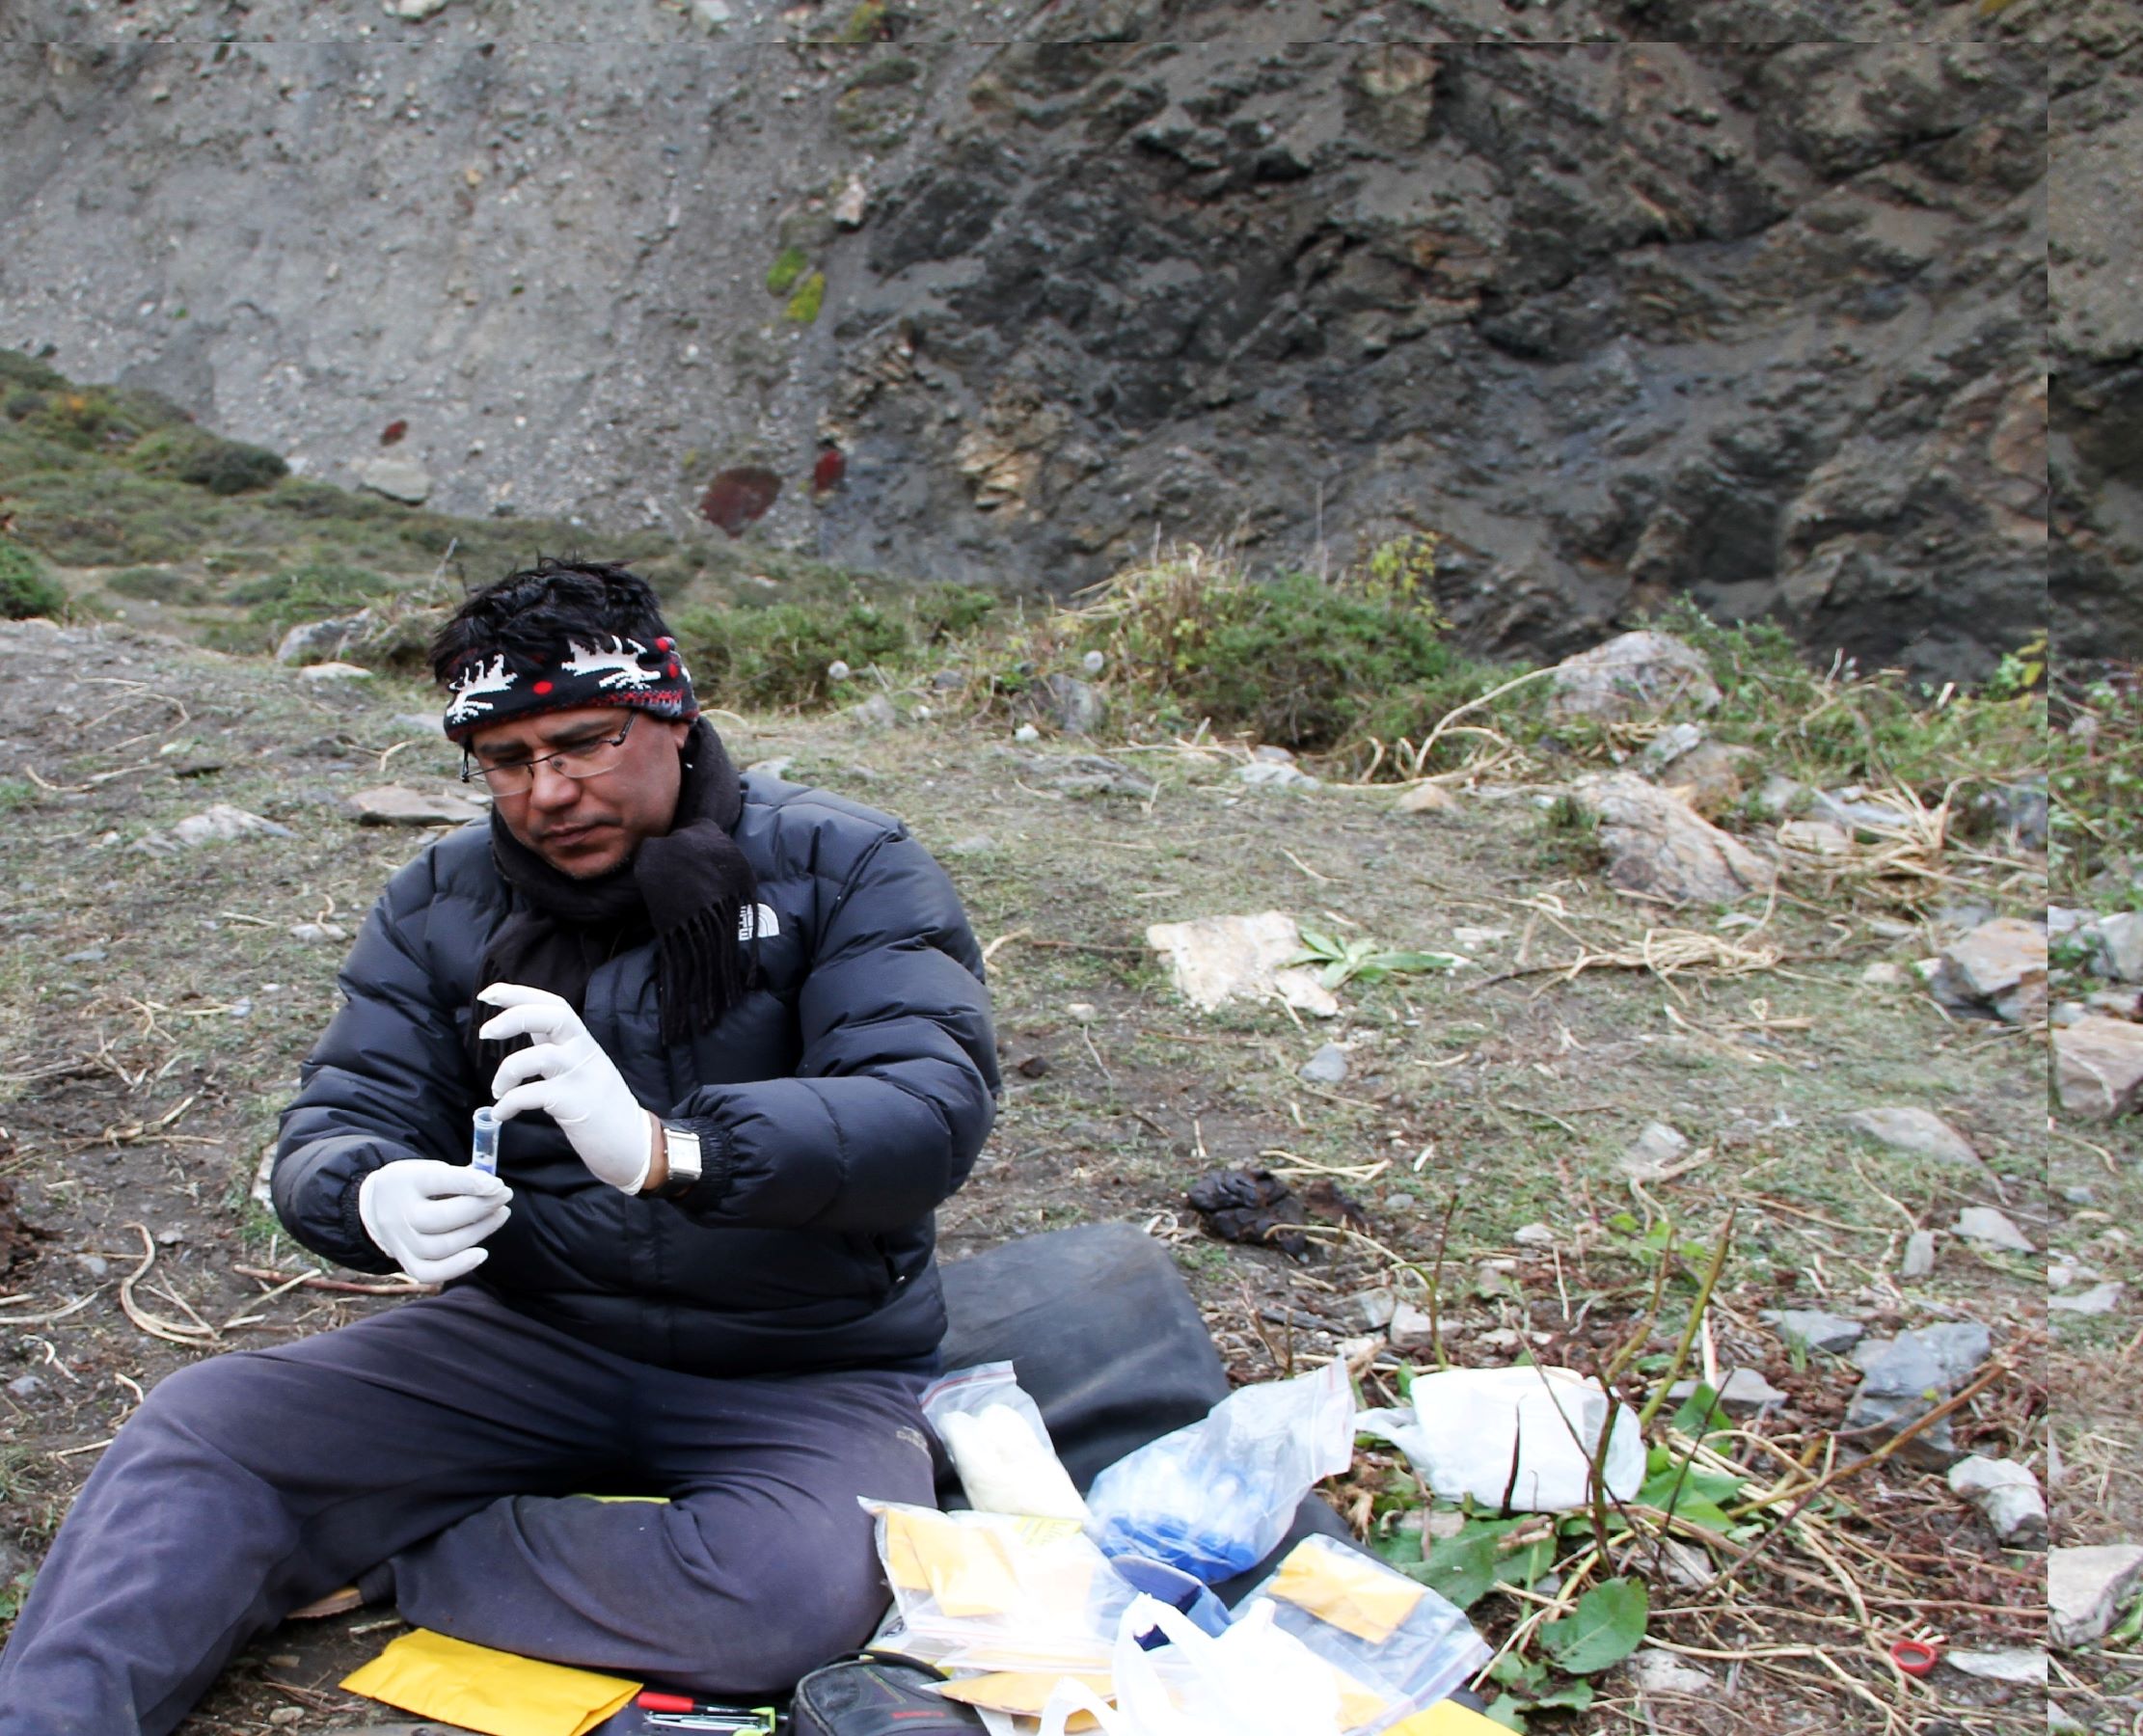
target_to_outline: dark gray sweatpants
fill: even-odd
[[[734,1697],[781,1692],[807,1668],[865,1640],[886,1600],[861,1495],[932,1505],[931,1458],[915,1400],[925,1378],[882,1370],[737,1380],[680,1375],[609,1354],[529,1319],[469,1286],[284,1347],[218,1356],[176,1372],[151,1391],[85,1485],[39,1574],[0,1664],[0,1736],[162,1736],[176,1725],[236,1649],[296,1608],[391,1560],[395,1604],[411,1622],[483,1644]],[[667,1504],[584,1500],[588,1491],[668,1496]]]

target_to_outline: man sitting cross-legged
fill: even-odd
[[[74,1504],[0,1659],[0,1736],[157,1736],[176,1725],[235,1649],[295,1609],[354,1581],[418,1624],[497,1647],[726,1695],[766,1695],[868,1636],[885,1601],[860,1495],[929,1504],[933,1471],[917,1407],[944,1328],[931,1213],[964,1179],[991,1122],[997,1072],[980,954],[947,878],[896,821],[834,796],[733,769],[644,583],[619,567],[546,561],[472,594],[434,641],[447,729],[494,796],[490,819],[439,839],[391,880],[341,973],[345,1000],[305,1066],[273,1168],[276,1210],[303,1244],[360,1271],[402,1270],[441,1291],[289,1346],[213,1357],[166,1378],[123,1428]],[[470,1166],[471,1112],[491,1103],[504,1123],[497,1176]],[[666,1497],[659,1502],[593,1502],[590,1492]]]

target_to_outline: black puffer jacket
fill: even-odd
[[[549,1118],[531,1113],[504,1126],[500,1172],[515,1190],[513,1211],[472,1281],[557,1328],[639,1361],[708,1373],[770,1372],[898,1363],[933,1353],[944,1328],[932,1211],[963,1181],[992,1121],[997,1077],[981,956],[948,878],[896,820],[825,793],[750,774],[734,836],[758,874],[760,986],[689,1044],[660,1041],[651,944],[625,951],[592,973],[582,1015],[644,1106],[702,1136],[704,1179],[679,1202],[628,1197],[591,1177]],[[285,1113],[271,1187],[279,1216],[302,1244],[361,1271],[393,1269],[361,1228],[358,1185],[374,1167],[410,1156],[467,1161],[471,1110],[484,1100],[464,1043],[480,959],[512,896],[493,863],[486,827],[473,825],[437,842],[393,878],[354,946],[339,980],[346,999],[304,1068],[300,1095]]]

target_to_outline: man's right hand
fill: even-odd
[[[431,1159],[411,1158],[391,1162],[368,1174],[359,1187],[360,1217],[369,1237],[413,1279],[434,1285],[467,1274],[486,1259],[488,1251],[477,1245],[502,1226],[509,1215],[510,1190],[494,1176],[471,1168]]]

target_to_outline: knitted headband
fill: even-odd
[[[631,707],[666,719],[688,720],[699,716],[699,708],[673,637],[655,637],[652,647],[612,635],[608,649],[568,641],[565,660],[548,665],[516,658],[506,651],[470,661],[448,685],[450,697],[442,724],[447,737],[464,745],[474,731],[508,719],[565,709]]]

